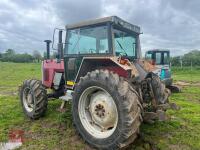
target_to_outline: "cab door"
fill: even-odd
[[[65,51],[64,59],[65,69],[65,76],[67,83],[67,85],[70,84],[70,86],[74,84],[77,75],[83,59],[85,57],[90,57],[105,56],[110,53],[108,43],[108,25],[106,24],[100,24],[102,25],[97,25],[84,27],[73,29],[68,29],[67,31]]]

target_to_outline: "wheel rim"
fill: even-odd
[[[112,135],[114,132],[117,126],[118,120],[118,114],[116,105],[113,99],[109,93],[103,89],[99,87],[95,86],[93,86],[84,90],[80,97],[78,105],[78,111],[81,122],[83,126],[87,131],[90,134],[96,138],[106,138]]]
[[[32,112],[34,107],[34,99],[32,94],[32,90],[31,92],[30,88],[25,88],[23,92],[23,104],[27,112]]]

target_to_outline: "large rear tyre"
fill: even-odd
[[[154,74],[152,74],[151,85],[153,89],[153,91],[156,101],[157,105],[164,104],[168,103],[169,102],[168,98],[170,94],[170,92],[166,87],[164,83],[162,83],[162,82],[158,76]]]
[[[75,90],[73,94],[72,108],[73,122],[77,131],[87,143],[96,148],[101,149],[116,149],[128,146],[131,143],[135,140],[139,132],[139,128],[142,121],[140,103],[138,99],[136,91],[132,88],[124,78],[120,77],[116,74],[112,73],[107,70],[98,70],[90,72],[85,76],[81,78],[79,82],[75,87]]]
[[[32,79],[33,80],[25,80],[22,85],[19,92],[20,96],[20,98],[22,106],[24,112],[29,118],[33,119],[37,119],[44,115],[47,109],[47,95],[46,90],[42,84],[42,82],[41,81]]]

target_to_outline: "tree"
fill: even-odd
[[[172,57],[170,61],[173,67],[174,66],[180,66],[181,65],[180,60],[181,59],[180,56],[176,56],[178,57]]]
[[[193,50],[183,56],[183,64],[186,66],[190,66],[191,64],[191,63],[195,66],[200,65],[200,51],[196,50]]]
[[[191,51],[186,54],[185,54],[182,56],[181,57],[182,62],[183,66],[190,66],[192,64],[194,66],[200,66],[200,51],[198,50],[191,50]],[[173,66],[180,66],[180,56],[175,57],[171,58],[171,62]]]
[[[15,53],[16,52],[12,49],[7,49],[5,54],[8,55],[14,55]]]
[[[3,54],[2,55],[2,59],[0,60],[4,61],[8,61],[9,62],[10,60],[11,62],[15,54],[15,51],[12,49],[7,49],[5,53]]]
[[[33,52],[33,58],[39,62],[42,58],[42,57],[39,51],[35,50]]]
[[[53,54],[51,56],[52,59],[55,59],[57,56],[57,52],[53,52]]]
[[[47,59],[47,54],[46,50],[43,54],[43,58],[44,60]]]
[[[31,57],[31,55],[26,53],[22,54],[19,54],[15,53],[15,51],[11,49],[7,49],[9,50],[6,50],[6,52],[1,54],[1,56],[0,61],[5,62],[15,62],[19,63],[17,62],[21,63],[22,61],[22,63],[27,62],[33,62],[34,59],[32,55]]]
[[[25,54],[16,54],[14,58],[12,58],[14,59],[10,61],[15,62],[23,62],[21,63],[29,62],[33,62],[34,59],[33,56],[29,55],[31,54],[23,53]]]

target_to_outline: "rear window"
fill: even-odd
[[[162,64],[162,56],[160,52],[157,52],[156,55],[156,64]]]

